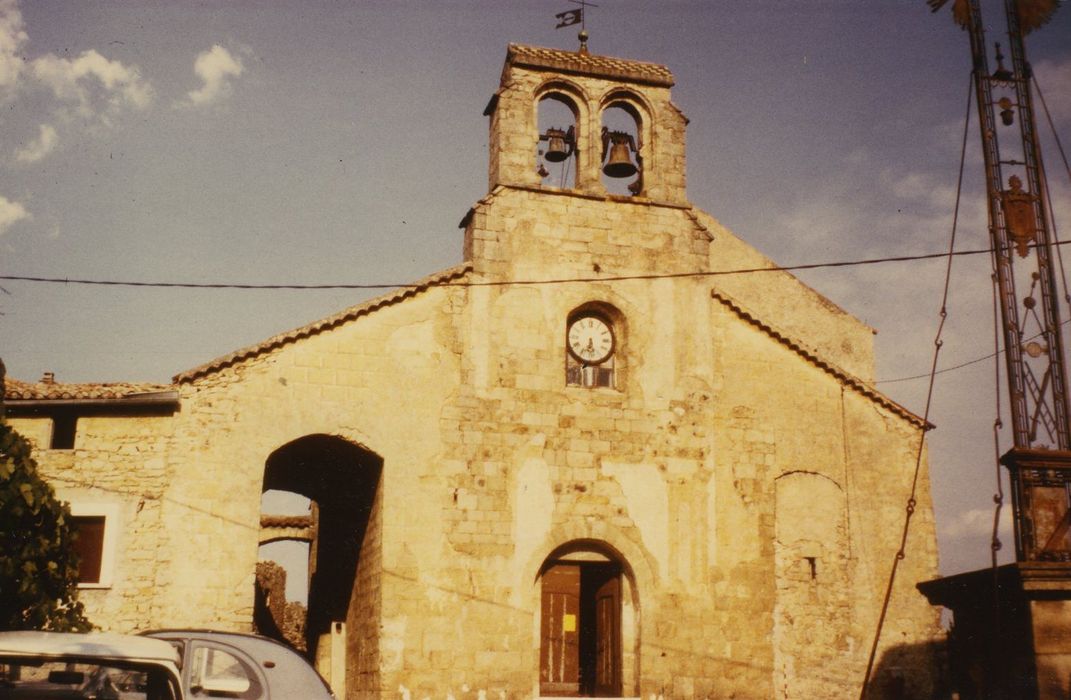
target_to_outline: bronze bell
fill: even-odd
[[[630,145],[631,137],[627,134],[615,132],[610,135],[611,144],[608,159],[603,171],[606,176],[616,178],[626,178],[637,174],[637,167],[633,164],[630,154],[631,149]]]
[[[547,142],[547,149],[544,156],[547,161],[554,163],[558,163],[567,159],[570,155],[567,140],[567,135],[565,131],[554,128],[549,128],[544,137]]]

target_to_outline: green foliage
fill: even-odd
[[[72,548],[74,536],[69,507],[57,499],[52,488],[39,474],[28,442],[6,423],[0,421],[0,630],[29,629],[65,631],[85,631],[92,628],[77,597],[77,558]]]

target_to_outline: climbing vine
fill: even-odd
[[[0,421],[0,630],[30,629],[65,631],[88,631],[91,626],[77,597],[78,563],[73,547],[75,537],[69,507],[57,499],[53,490],[39,473],[28,441],[5,422]]]

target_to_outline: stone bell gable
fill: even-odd
[[[776,264],[721,225],[713,216],[693,206],[686,197],[685,130],[688,120],[671,101],[672,73],[662,65],[568,51],[510,44],[499,87],[484,111],[490,122],[489,193],[464,216],[464,259],[471,262],[476,275],[491,281],[584,279],[594,284],[623,277],[690,275],[741,300],[772,323],[807,341],[827,357],[867,381],[873,381],[873,330],[787,272],[775,271]],[[637,147],[627,155],[638,169],[625,192],[601,172],[610,156],[601,137],[604,126],[609,132],[621,128]],[[559,166],[573,175],[564,182],[540,174],[551,146],[540,126],[541,115],[548,106],[559,106],[548,122],[571,137],[566,149],[571,155]],[[770,271],[759,274],[715,274],[756,268]],[[609,115],[616,111],[619,119],[611,123]]]
[[[685,204],[685,127],[688,121],[670,99],[670,87],[675,83],[672,74],[665,66],[574,52],[510,44],[499,88],[484,111],[490,118],[489,180],[492,191],[496,185],[537,187],[542,182],[531,160],[532,140],[538,130],[536,119],[539,103],[549,99],[565,105],[574,118],[576,167],[575,191],[599,196],[605,192],[599,174],[603,167],[602,118],[605,110],[617,107],[631,116],[636,127],[633,134],[643,165],[642,197],[662,203]]]
[[[839,697],[857,693],[899,530],[924,421],[873,388],[872,331],[768,260],[685,199],[684,117],[669,99],[673,75],[661,65],[511,44],[499,88],[491,103],[490,189],[463,219],[463,264],[179,374],[150,419],[114,411],[84,424],[117,445],[75,429],[70,447],[48,447],[48,395],[27,385],[8,393],[8,413],[37,440],[43,469],[65,483],[67,497],[115,502],[111,584],[84,591],[91,617],[104,627],[201,626],[246,629],[269,614],[256,586],[257,546],[286,537],[309,544],[307,652],[341,698],[704,697]],[[902,563],[872,698],[901,683],[918,695],[931,690],[928,646],[937,630],[935,613],[912,586],[936,571],[934,525],[924,464],[907,560]],[[265,490],[288,491],[311,499],[310,513],[288,530],[261,507]],[[711,274],[742,269],[770,270],[751,274]],[[136,436],[152,432],[145,454]]]

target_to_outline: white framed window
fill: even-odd
[[[120,527],[119,516],[119,505],[114,503],[86,502],[71,499],[70,505],[73,522],[79,533],[74,545],[75,551],[80,555],[78,588],[110,588],[113,583],[117,545]]]

